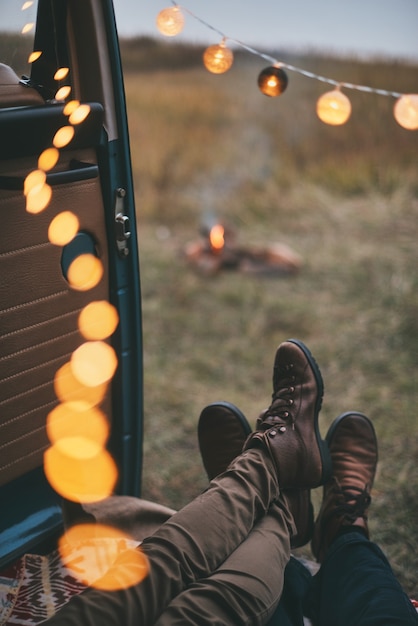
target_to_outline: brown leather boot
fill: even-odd
[[[318,415],[322,404],[323,390],[323,382],[319,368],[309,350],[301,341],[290,339],[280,345],[276,353],[274,367],[272,404],[257,420],[257,430],[247,440],[245,448],[260,446],[267,448],[276,466],[280,488],[285,489],[309,489],[323,484],[329,479],[331,472],[331,462],[327,444],[321,439],[318,423]]]
[[[349,412],[341,415],[333,422],[326,436],[331,455],[333,467],[333,475],[331,481],[324,486],[323,501],[315,526],[311,548],[318,562],[322,562],[329,547],[341,528],[345,526],[360,526],[368,538],[367,514],[371,499],[370,494],[375,475],[378,457],[377,442],[374,428],[370,420],[363,413]]]
[[[233,404],[226,402],[217,402],[206,406],[201,412],[198,423],[198,442],[203,464],[209,480],[211,480],[226,470],[233,459],[241,453],[245,442],[252,430],[244,414]]]
[[[211,480],[226,470],[233,459],[241,453],[246,440],[252,429],[245,416],[235,405],[227,402],[218,402],[209,405],[202,410],[198,423],[198,442],[203,464],[209,480]],[[305,545],[311,540],[314,522],[313,509],[310,498],[310,490],[297,490],[282,491],[282,493],[294,520],[297,533],[291,537],[291,547],[296,548]]]

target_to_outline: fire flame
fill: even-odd
[[[209,236],[211,247],[215,250],[220,250],[224,247],[225,243],[224,235],[225,233],[224,227],[220,224],[216,224],[211,228]]]

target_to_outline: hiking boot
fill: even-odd
[[[209,481],[225,471],[234,458],[240,454],[246,441],[252,430],[244,414],[233,404],[226,402],[219,402],[208,405],[201,413],[198,424],[198,435],[199,447],[204,467]],[[291,547],[295,548],[303,546],[311,540],[313,528],[313,509],[310,498],[310,490],[298,490],[281,491],[296,526],[296,534],[291,537]]]
[[[321,439],[318,423],[318,415],[322,404],[323,390],[323,382],[319,368],[309,350],[301,341],[290,339],[280,345],[276,353],[274,365],[272,404],[257,420],[256,432],[247,439],[245,449],[256,446],[266,447],[275,463],[281,489],[309,489],[325,483],[331,475],[331,462],[327,444]]]
[[[373,425],[365,415],[355,412],[349,412],[341,415],[333,422],[326,436],[332,458],[333,474],[331,481],[324,486],[323,499],[322,505],[315,525],[312,543],[312,551],[318,562],[322,562],[330,545],[342,528],[347,526],[360,527],[364,533],[368,537],[367,515],[371,500],[370,492],[374,481],[378,457],[377,441]]]
[[[225,471],[234,458],[241,453],[245,442],[252,430],[244,414],[234,405],[227,402],[218,402],[209,405],[202,410],[198,423],[198,437],[199,447],[204,467],[210,481]]]

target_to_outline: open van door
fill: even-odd
[[[6,29],[10,19],[10,31],[2,33],[0,48],[0,277],[0,494],[2,513],[0,517],[0,568],[25,552],[38,548],[62,530],[61,498],[46,479],[43,468],[44,454],[51,444],[46,427],[49,415],[61,404],[71,401],[56,375],[67,371],[75,351],[87,341],[79,327],[80,314],[92,302],[110,302],[117,310],[119,322],[114,333],[104,339],[118,359],[116,371],[100,401],[92,402],[106,415],[111,427],[108,448],[119,470],[115,493],[140,496],[142,456],[142,351],[140,287],[135,212],[123,80],[112,0],[40,0],[36,3],[21,1],[0,8],[0,31]],[[22,76],[18,45],[33,40],[28,75]],[[75,279],[73,262],[84,258],[88,261]],[[92,389],[103,388],[100,375]],[[58,236],[53,236],[54,227],[61,223]],[[63,227],[63,215],[71,218]],[[93,332],[86,339],[97,339]],[[13,16],[13,4],[19,13]]]

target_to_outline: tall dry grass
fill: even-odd
[[[201,66],[164,71],[150,54],[148,68],[144,59],[137,71],[131,61],[125,76],[138,215],[144,316],[145,426],[144,496],[179,508],[206,485],[197,447],[196,424],[200,410],[209,402],[226,398],[241,407],[252,423],[259,410],[270,402],[271,368],[277,344],[293,335],[307,342],[321,365],[326,389],[320,425],[323,433],[337,413],[355,408],[371,415],[380,440],[380,460],[370,521],[373,537],[383,546],[407,591],[418,593],[417,568],[418,539],[416,535],[418,471],[417,373],[418,357],[418,304],[417,245],[418,191],[416,170],[417,134],[401,129],[392,118],[393,99],[350,91],[354,114],[345,128],[326,127],[315,116],[315,99],[328,88],[321,83],[289,73],[290,85],[281,99],[268,99],[257,91],[256,78],[263,65],[241,56],[229,74],[210,76]],[[185,244],[197,236],[200,222],[209,210],[236,229],[239,242],[251,245],[279,241],[288,244],[303,257],[303,268],[297,277],[266,279],[229,272],[210,278],[196,274],[186,264],[181,252]],[[416,91],[416,67],[393,63],[334,60],[311,56],[287,61],[335,79],[401,91]],[[313,495],[317,507],[321,496],[319,489]]]

